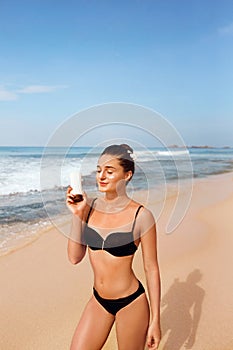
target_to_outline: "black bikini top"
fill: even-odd
[[[88,222],[91,212],[93,208],[93,204],[96,199],[96,197],[92,203],[89,211],[87,216],[86,223],[83,233],[84,240],[87,246],[92,250],[104,250],[113,255],[118,257],[127,256],[133,255],[137,250],[137,246],[134,241],[134,237],[133,233],[136,221],[137,216],[142,205],[139,206],[136,212],[132,228],[132,230],[128,232],[114,232],[107,235],[105,239],[94,229],[88,226]]]

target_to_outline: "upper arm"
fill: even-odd
[[[142,251],[144,266],[145,270],[158,267],[157,256],[157,243],[156,224],[153,216],[150,210],[144,208],[140,216],[140,236]]]

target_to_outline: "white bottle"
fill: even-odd
[[[77,202],[81,201],[83,200],[82,191],[81,174],[81,173],[80,169],[76,169],[76,170],[70,173],[70,184],[72,188],[71,194],[74,196],[74,201]]]

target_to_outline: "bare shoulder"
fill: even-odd
[[[154,218],[154,217],[150,209],[149,209],[142,204],[138,202],[134,201],[132,201],[132,208],[133,206],[136,210],[136,208],[140,208],[138,216],[139,214],[142,219],[147,219]]]
[[[140,226],[145,228],[149,226],[155,225],[155,221],[154,216],[151,210],[147,208],[143,205],[141,203],[135,202],[133,204],[135,208],[138,208],[139,210],[137,217],[137,220]]]

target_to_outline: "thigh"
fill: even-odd
[[[114,322],[115,318],[112,314],[108,313],[97,301],[93,295],[92,297],[86,306],[79,322],[75,331],[72,341],[71,345],[70,350],[98,350],[102,348],[108,336]]]
[[[147,299],[145,293],[144,293],[128,305],[120,310],[116,315],[116,327],[117,339],[119,350],[143,350],[145,347],[148,326],[149,324],[149,308]]]

